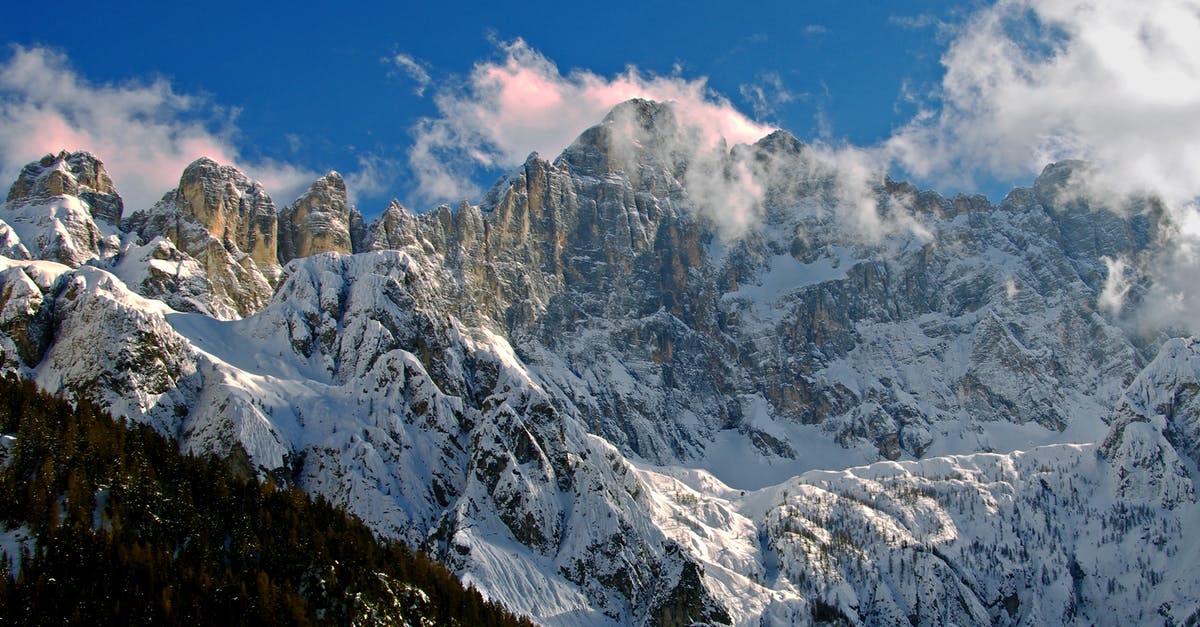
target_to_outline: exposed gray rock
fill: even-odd
[[[366,252],[369,235],[368,228],[360,211],[354,207],[349,208],[349,229],[352,252],[357,253]]]
[[[1093,211],[1083,204],[1067,211],[1045,206],[1069,165],[1049,168],[1031,190],[1017,190],[998,208],[981,196],[944,197],[903,183],[882,182],[875,192],[881,211],[910,211],[930,236],[898,232],[876,242],[849,234],[838,215],[836,175],[794,137],[778,131],[748,149],[754,162],[773,168],[762,225],[736,241],[725,241],[689,196],[687,164],[660,149],[682,134],[670,106],[631,100],[581,136],[553,164],[533,154],[521,168],[490,191],[483,203],[413,215],[394,202],[372,226],[369,249],[414,247],[456,269],[458,297],[498,324],[527,359],[553,371],[565,365],[590,428],[627,452],[660,462],[702,457],[717,434],[734,429],[766,454],[793,459],[789,425],[819,425],[831,438],[852,449],[864,445],[886,459],[956,451],[937,438],[939,432],[1001,449],[1006,444],[973,434],[978,425],[996,421],[1039,425],[1046,443],[1082,420],[1098,433],[1102,416],[1144,361],[1145,349],[1096,312],[1096,298],[1106,275],[1105,255],[1134,255],[1152,245],[1158,219],[1151,205]],[[752,416],[762,407],[770,409],[766,422]],[[628,124],[642,141],[627,142]]]
[[[21,243],[20,238],[12,227],[2,220],[0,220],[0,255],[10,259],[21,260],[27,260],[32,258],[32,256],[27,248]]]
[[[379,218],[370,225],[365,245],[368,250],[399,250],[405,247],[417,244],[417,218],[396,200],[392,200]]]

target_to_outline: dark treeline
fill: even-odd
[[[0,530],[26,527],[36,539],[36,548],[11,557],[18,565],[14,572],[6,558],[0,566],[0,624],[401,624],[529,625],[462,584],[441,565],[395,541],[380,541],[362,522],[321,498],[235,475],[217,458],[182,455],[175,444],[144,425],[117,422],[86,400],[73,404],[39,392],[31,382],[0,378],[0,432],[13,437],[0,455]]]

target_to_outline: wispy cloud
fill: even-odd
[[[425,63],[406,53],[398,52],[387,59],[388,62],[414,82],[414,92],[418,97],[423,97],[427,88],[432,80]]]
[[[941,19],[931,14],[920,14],[916,15],[890,15],[887,21],[891,24],[902,28],[916,30],[921,30],[937,26],[943,23]]]
[[[347,191],[351,203],[359,203],[363,197],[370,198],[377,197],[387,192],[395,181],[401,176],[402,163],[398,160],[373,154],[365,154],[358,157],[358,167],[352,172],[346,175]]]
[[[739,86],[739,90],[744,100],[750,104],[754,112],[755,118],[761,120],[769,118],[775,115],[780,107],[796,100],[798,96],[787,89],[778,73],[774,72],[764,72],[758,75],[758,81],[751,83],[745,83]]]
[[[247,162],[236,147],[235,115],[198,96],[179,93],[164,79],[116,84],[95,84],[78,75],[69,65],[65,55],[43,48],[16,47],[0,66],[0,178],[11,182],[25,163],[61,149],[91,151],[105,163],[130,209],[146,208],[177,184],[184,167],[201,155],[235,165],[262,182],[274,194],[287,196],[300,190],[316,176],[305,168],[270,160]]]

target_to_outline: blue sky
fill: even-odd
[[[945,191],[980,190],[997,200],[1013,182],[1027,184],[1047,159],[1071,156],[1106,159],[1094,144],[1111,131],[1140,150],[1146,102],[1136,93],[1116,101],[1116,121],[1084,125],[1071,112],[1098,96],[1110,98],[1141,73],[1156,51],[1134,51],[1096,69],[1092,54],[1113,40],[1089,41],[1089,32],[1156,20],[1133,3],[1074,0],[1003,0],[999,2],[657,2],[465,4],[460,3],[239,5],[220,3],[117,6],[59,2],[48,16],[46,4],[20,3],[7,7],[0,38],[0,166],[6,178],[59,141],[90,149],[107,162],[132,205],[160,195],[199,149],[238,165],[266,183],[281,206],[315,175],[334,168],[347,175],[361,210],[376,215],[392,196],[419,210],[462,196],[472,197],[530,150],[554,150],[589,124],[548,108],[543,118],[558,125],[546,130],[495,101],[497,84],[530,73],[556,90],[570,115],[593,113],[572,103],[626,86],[699,99],[712,111],[744,116],[748,122],[787,129],[805,141],[860,154],[868,164]],[[1082,99],[1055,105],[1053,80],[1064,80]],[[1195,82],[1195,72],[1183,66],[1184,77],[1163,75],[1161,81]],[[1147,4],[1187,10],[1185,0],[1162,0]],[[1195,49],[1187,29],[1169,36]],[[1097,95],[1083,89],[1094,82],[1105,89]],[[1103,83],[1115,71],[1117,87]]]

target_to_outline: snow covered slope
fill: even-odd
[[[28,170],[61,172],[33,204],[11,197],[0,215],[0,370],[35,379],[49,391],[85,397],[179,439],[185,450],[216,453],[246,472],[271,475],[344,504],[381,533],[405,539],[432,552],[481,590],[545,624],[803,623],[841,617],[853,623],[1016,624],[1185,621],[1200,602],[1187,537],[1200,531],[1195,497],[1200,431],[1200,352],[1190,340],[1150,341],[1133,335],[1099,303],[1113,258],[1144,265],[1154,255],[1162,216],[1150,199],[1114,211],[1089,208],[1063,192],[1080,164],[1060,163],[995,207],[981,197],[947,198],[884,179],[851,198],[837,169],[784,132],[710,157],[684,159],[671,147],[689,134],[669,106],[632,100],[550,162],[535,156],[475,204],[416,215],[394,203],[370,226],[346,205],[342,178],[328,174],[279,218],[266,191],[231,168],[197,160],[156,207],[102,220],[79,192],[96,168],[66,153]],[[747,167],[762,175],[757,221],[733,225],[715,217],[697,173],[715,164],[727,177]],[[73,224],[94,224],[100,239],[64,235],[79,258],[60,256],[38,239],[70,207]]]

